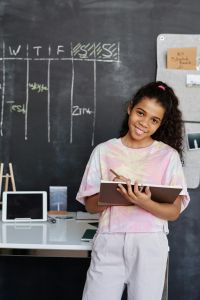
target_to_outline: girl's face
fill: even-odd
[[[131,109],[131,107],[128,108],[129,119],[128,124],[129,130],[126,136],[124,137],[129,146],[138,147],[143,147],[147,146],[151,144],[153,140],[151,137],[156,131],[160,126],[164,117],[165,112],[165,108],[157,101],[157,99],[145,97],[137,104]]]

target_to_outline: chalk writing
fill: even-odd
[[[71,43],[68,47],[66,45],[60,44],[52,46],[51,45],[43,46],[39,44],[33,45],[26,45],[18,43],[17,45],[7,45],[3,42],[2,52],[2,56],[0,56],[0,61],[2,61],[2,81],[0,84],[0,89],[2,89],[1,97],[0,126],[0,135],[3,136],[6,129],[6,127],[4,128],[4,103],[10,103],[10,111],[24,114],[24,132],[25,140],[28,140],[28,119],[31,112],[29,108],[29,104],[33,95],[29,93],[32,91],[45,94],[44,95],[47,99],[46,103],[47,111],[46,115],[47,119],[47,138],[48,142],[51,142],[51,101],[55,100],[51,93],[51,69],[54,61],[63,63],[63,61],[69,61],[71,66],[71,84],[69,104],[71,113],[69,122],[70,132],[69,143],[73,143],[73,133],[74,129],[73,122],[73,118],[80,116],[91,116],[91,124],[92,130],[91,141],[91,145],[94,146],[95,134],[97,99],[97,62],[110,63],[117,63],[118,67],[120,64],[120,42],[110,42],[105,43],[101,42],[91,42],[89,43],[79,42],[75,44]],[[24,92],[25,98],[25,103],[21,105],[11,102],[7,99],[6,90],[7,81],[6,74],[7,61],[26,61],[26,76]],[[85,104],[81,106],[77,105],[74,105],[75,82],[77,74],[76,73],[75,63],[81,63],[83,60],[92,65],[93,79],[92,85],[93,97],[92,109]],[[47,72],[45,80],[47,80],[46,85],[41,83],[29,81],[31,69],[30,66],[34,65],[34,61],[47,62]]]
[[[10,109],[11,112],[15,112],[25,114],[26,110],[25,109],[25,105],[24,104],[22,105],[12,105]]]
[[[11,56],[15,56],[19,53],[21,49],[21,45],[18,45],[17,49],[14,49],[10,47],[12,46],[7,47],[9,48],[9,52]]]
[[[85,44],[79,43],[75,45],[74,45],[72,50],[73,54],[73,57],[78,57],[82,59],[88,59],[92,57],[93,58],[105,60],[109,59],[118,60],[119,53],[118,44],[114,43],[110,44],[111,43],[102,44],[104,43],[96,43],[98,44],[92,43]]]
[[[36,91],[39,93],[46,91],[48,91],[48,87],[43,84],[40,84],[35,82],[33,83],[29,83],[28,85],[31,90]]]
[[[46,47],[40,45],[29,47],[27,44],[25,51],[28,51],[29,57],[25,58],[20,57],[23,53],[24,47],[20,44],[16,46],[8,46],[8,52],[9,56],[5,59],[12,59],[14,58],[22,60],[29,59],[29,60],[36,59],[34,60],[41,59],[45,60],[45,57],[41,57],[46,50],[48,56],[46,59],[54,59],[71,60],[71,57],[65,57],[69,55],[69,51],[71,51],[71,56],[76,60],[90,60],[94,59],[98,61],[119,61],[119,43],[104,43],[100,42],[96,43],[81,43],[81,42],[74,45],[69,49],[63,45],[58,45],[53,47],[50,45]],[[31,59],[30,54],[33,54]]]
[[[90,108],[86,108],[77,106],[73,106],[72,109],[72,115],[74,116],[78,116],[88,114],[90,115],[94,113]]]

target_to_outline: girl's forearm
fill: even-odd
[[[100,194],[96,194],[88,197],[87,196],[85,200],[85,204],[86,210],[90,213],[99,213],[103,211],[108,207],[106,206],[98,205],[99,195]]]
[[[179,217],[181,209],[181,197],[177,197],[177,198],[173,204],[163,203],[158,203],[152,200],[148,200],[146,201],[144,200],[140,201],[137,203],[135,204],[142,208],[159,218],[171,221],[175,221]]]

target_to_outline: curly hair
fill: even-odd
[[[156,99],[162,106],[165,110],[164,118],[163,119],[161,125],[157,130],[152,136],[153,139],[164,142],[172,147],[177,150],[183,163],[183,139],[184,129],[183,125],[182,114],[178,107],[179,105],[179,101],[172,88],[168,86],[168,85],[161,81],[155,81],[157,82],[152,82],[140,88],[132,98],[129,103],[130,110],[141,101],[144,97],[148,97],[150,99]],[[120,134],[120,138],[126,135],[129,129],[128,126],[128,121],[129,117],[128,112],[123,120]]]

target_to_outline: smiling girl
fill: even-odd
[[[91,264],[87,274],[87,278],[83,294],[83,300],[120,300],[126,283],[129,300],[161,300],[163,290],[168,252],[168,241],[166,236],[168,232],[168,220],[172,221],[177,219],[189,202],[189,197],[186,186],[181,162],[183,145],[183,133],[181,113],[178,107],[178,100],[172,89],[163,82],[153,82],[141,88],[130,101],[122,127],[120,138],[115,138],[99,145],[94,149],[87,165],[77,197],[78,201],[85,204],[87,211],[91,213],[101,212],[98,230],[93,243]],[[128,206],[98,206],[100,180],[122,180],[127,182],[127,190],[119,183],[118,192],[134,205]],[[138,183],[147,183],[151,184],[166,185],[182,185],[182,191],[173,204],[156,203],[151,197],[150,189],[146,186],[145,193],[139,192]],[[116,179],[110,169],[121,175]],[[130,182],[135,182],[133,191]]]

